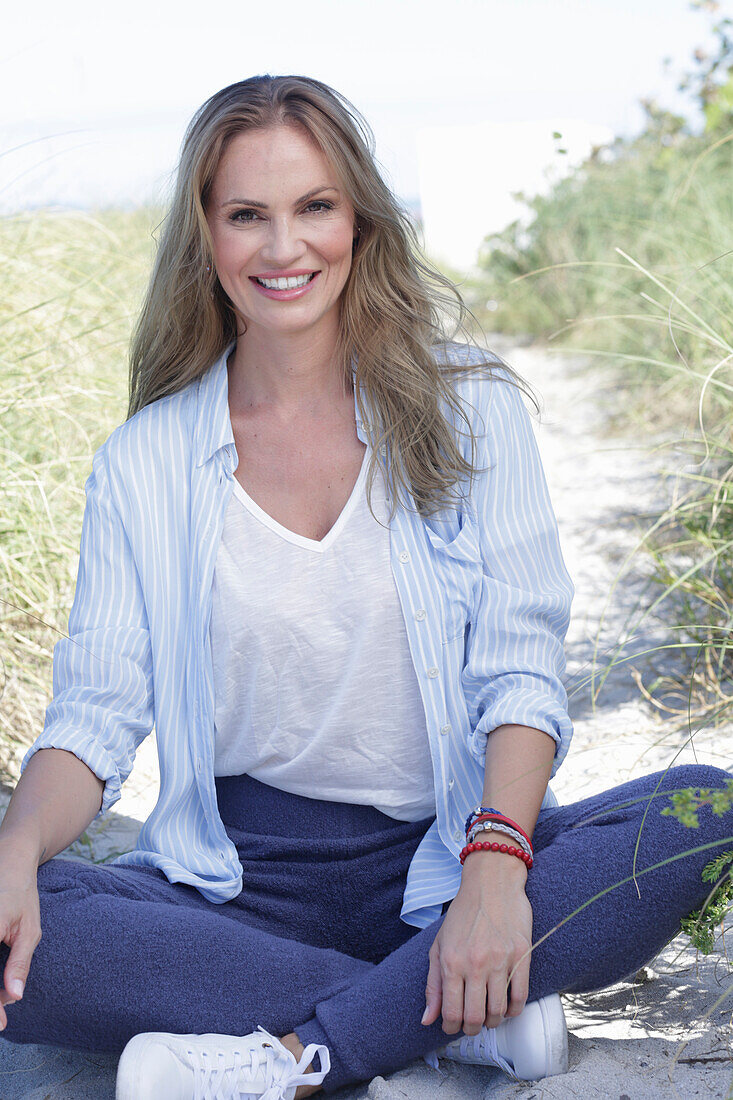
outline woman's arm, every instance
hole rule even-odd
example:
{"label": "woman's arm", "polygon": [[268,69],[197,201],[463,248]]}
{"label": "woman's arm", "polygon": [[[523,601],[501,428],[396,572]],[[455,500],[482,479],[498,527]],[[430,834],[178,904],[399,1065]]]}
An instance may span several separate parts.
{"label": "woman's arm", "polygon": [[[482,805],[495,807],[519,824],[531,839],[553,766],[556,742],[543,731],[520,725],[506,724],[493,731],[488,738],[486,754],[486,769]],[[475,868],[481,861],[466,860],[465,866],[472,862]]]}
{"label": "woman's arm", "polygon": [[42,863],[63,851],[78,838],[96,816],[101,806],[104,784],[87,765],[69,751],[47,747],[34,755],[18,781],[0,827],[0,853],[12,854],[14,859],[36,869]]}
{"label": "woman's arm", "polygon": [[[532,911],[524,889],[528,871],[523,861],[509,854],[482,850],[466,856],[459,888],[431,948],[426,993],[427,1009],[422,1021],[427,1026],[442,1015],[444,1031],[451,1035],[461,1029],[470,1036],[478,1033],[482,1026],[496,1027],[504,1016],[517,1016],[525,1006],[528,990],[532,921]],[[553,764],[556,742],[541,730],[509,724],[497,728],[487,739],[486,770],[482,804],[495,807],[518,823],[531,838]],[[507,996],[510,976],[511,1000]]]}
{"label": "woman's arm", "polygon": [[[486,430],[479,449],[479,464],[487,468],[477,476],[472,496],[479,533],[483,572],[482,584],[469,628],[461,680],[471,723],[470,751],[485,768],[483,801],[516,821],[531,836],[548,782],[568,749],[572,731],[562,679],[565,667],[563,646],[574,588],[560,551],[558,530],[532,426],[518,389],[498,377],[488,389],[483,381],[472,383],[468,402],[484,410]],[[504,1015],[518,1015],[527,999],[533,914],[524,889],[528,872],[524,862],[507,853],[479,851],[466,856],[460,886],[431,948],[424,1023],[431,1024],[442,1013],[444,1031],[477,1034],[483,1025],[497,1026]],[[511,973],[511,997],[506,1002]]]}
{"label": "woman's arm", "polygon": [[93,455],[92,470],[85,484],[86,502],[82,526],[76,588],[68,622],[68,634],[57,641],[53,653],[53,697],[46,710],[43,729],[21,760],[21,776],[36,752],[50,748],[65,750],[80,759],[104,785],[103,796],[96,816],[106,813],[120,797],[122,785],[132,770],[137,747],[152,730],[154,719],[153,661],[147,611],[134,554],[111,487],[106,443]]}
{"label": "woman's arm", "polygon": [[565,669],[564,640],[569,623],[574,587],[561,552],[558,527],[531,421],[519,390],[498,376],[486,392],[470,395],[483,410],[487,431],[479,446],[479,463],[490,468],[477,476],[473,496],[484,575],[468,633],[462,683],[472,729],[469,749],[482,764],[489,734],[508,723],[545,731],[556,742],[553,775],[566,755],[573,734],[563,680]]}
{"label": "woman's arm", "polygon": [[[4,1006],[21,998],[35,949],[41,937],[40,910],[36,878],[39,865],[62,851],[81,834],[96,814],[102,801],[103,783],[86,765],[70,752],[52,748],[36,753],[17,783],[0,827],[0,939],[11,948],[2,976],[4,988],[0,988],[0,1004]],[[0,1029],[7,1025],[7,1014],[0,1008]]]}

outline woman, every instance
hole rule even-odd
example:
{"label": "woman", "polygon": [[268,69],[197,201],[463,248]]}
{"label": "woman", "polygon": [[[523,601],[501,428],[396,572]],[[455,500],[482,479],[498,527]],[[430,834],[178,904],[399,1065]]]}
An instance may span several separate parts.
{"label": "woman", "polygon": [[[69,633],[54,650],[54,694],[0,829],[0,908],[6,1039],[119,1052],[118,1098],[227,1096],[304,1097],[394,1071],[419,1056],[479,1062],[527,1080],[566,1070],[566,1032],[558,991],[598,989],[635,971],[677,933],[680,919],[705,900],[701,870],[730,828],[704,808],[696,836],[661,812],[674,788],[725,785],[727,772],[689,766],[640,779],[573,805],[558,808],[547,785],[567,751],[572,731],[563,684],[563,644],[573,595],[531,426],[513,370],[496,357],[446,340],[441,327],[448,283],[419,260],[413,230],[376,170],[367,129],[344,98],[312,78],[262,76],[228,87],[203,104],[186,136],[175,194],[132,349],[129,415],[93,457]],[[132,851],[101,867],[53,858],[114,803],[154,722],[161,768],[161,794]],[[696,848],[667,869],[658,863]]]}

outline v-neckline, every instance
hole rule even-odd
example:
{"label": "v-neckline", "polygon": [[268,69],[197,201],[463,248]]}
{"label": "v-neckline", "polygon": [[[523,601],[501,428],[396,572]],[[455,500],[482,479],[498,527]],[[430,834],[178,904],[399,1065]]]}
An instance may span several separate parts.
{"label": "v-neckline", "polygon": [[357,505],[366,476],[370,448],[367,444],[358,475],[350,495],[336,521],[321,540],[312,539],[293,531],[281,524],[252,499],[233,474],[234,494],[255,518],[286,541],[316,553],[324,553],[335,541],[345,526]]}

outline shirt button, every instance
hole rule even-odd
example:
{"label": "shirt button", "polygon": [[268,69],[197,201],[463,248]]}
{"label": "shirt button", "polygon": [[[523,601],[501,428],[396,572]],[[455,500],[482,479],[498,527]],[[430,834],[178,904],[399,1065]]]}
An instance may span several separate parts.
{"label": "shirt button", "polygon": [[446,724],[440,727],[440,731],[441,735],[448,735],[451,731],[451,724]]}
{"label": "shirt button", "polygon": [[380,445],[379,451],[380,450],[381,455],[386,455],[387,451],[386,445]]}
{"label": "shirt button", "polygon": [[421,621],[425,620],[426,616],[426,611],[424,608],[420,608],[415,611],[414,616],[417,621]]}
{"label": "shirt button", "polygon": [[460,830],[457,830],[454,834],[454,838],[456,842],[460,841],[463,837],[463,835]]}
{"label": "shirt button", "polygon": [[399,555],[399,559],[401,563],[406,563],[410,561],[410,554],[406,551],[402,551]]}
{"label": "shirt button", "polygon": [[452,790],[454,783],[455,782],[453,778],[450,778],[448,782],[448,790]]}
{"label": "shirt button", "polygon": [[436,678],[439,674],[439,669],[434,666],[427,670],[427,674],[429,678]]}

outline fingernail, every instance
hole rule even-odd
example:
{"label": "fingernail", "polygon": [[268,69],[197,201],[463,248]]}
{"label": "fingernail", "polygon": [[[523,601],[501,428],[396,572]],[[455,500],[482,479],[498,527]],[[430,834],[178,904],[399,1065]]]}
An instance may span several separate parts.
{"label": "fingernail", "polygon": [[23,995],[24,989],[24,983],[19,979],[11,979],[8,983],[8,991],[12,994],[20,999]]}
{"label": "fingernail", "polygon": [[425,1024],[427,1017],[429,1013],[429,1006],[426,1006],[426,1007],[421,1020],[421,1024]]}

